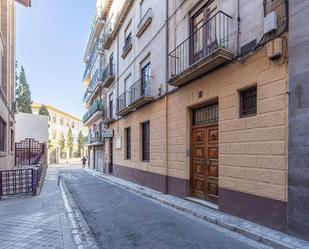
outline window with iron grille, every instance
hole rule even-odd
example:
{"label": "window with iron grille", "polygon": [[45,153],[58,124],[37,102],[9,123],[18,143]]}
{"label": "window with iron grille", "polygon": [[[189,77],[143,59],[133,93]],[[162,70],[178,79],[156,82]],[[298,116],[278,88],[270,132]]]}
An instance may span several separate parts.
{"label": "window with iron grille", "polygon": [[15,145],[14,140],[15,140],[14,137],[14,132],[11,128],[11,138],[10,136],[11,140],[11,151],[14,151],[14,143]]}
{"label": "window with iron grille", "polygon": [[195,109],[193,112],[193,124],[194,126],[210,124],[210,123],[214,123],[218,122],[219,113],[218,110],[218,103],[210,105],[201,108]]}
{"label": "window with iron grille", "polygon": [[125,129],[126,143],[126,153],[125,158],[128,160],[132,159],[131,158],[131,128],[129,127]]}
{"label": "window with iron grille", "polygon": [[240,118],[245,117],[252,116],[256,115],[257,111],[257,87],[255,86],[244,90],[240,91],[239,95],[240,97]]}
{"label": "window with iron grille", "polygon": [[5,146],[6,130],[6,124],[4,120],[0,117],[0,151],[3,152],[5,151]]}
{"label": "window with iron grille", "polygon": [[151,161],[150,160],[150,122],[148,121],[143,123],[142,124],[142,161],[147,162]]}

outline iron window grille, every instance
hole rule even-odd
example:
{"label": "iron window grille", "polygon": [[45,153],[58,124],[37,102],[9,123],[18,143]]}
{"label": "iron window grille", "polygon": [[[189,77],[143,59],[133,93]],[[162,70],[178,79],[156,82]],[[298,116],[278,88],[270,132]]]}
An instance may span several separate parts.
{"label": "iron window grille", "polygon": [[240,91],[239,93],[240,99],[240,118],[252,116],[255,116],[257,113],[257,87],[255,86]]}
{"label": "iron window grille", "polygon": [[0,150],[1,152],[5,152],[5,146],[6,130],[6,123],[0,116]]}
{"label": "iron window grille", "polygon": [[148,121],[143,123],[142,124],[142,161],[145,162],[150,162],[150,122]]}
{"label": "iron window grille", "polygon": [[129,160],[131,159],[131,128],[129,127],[125,129],[126,133],[126,159]]}

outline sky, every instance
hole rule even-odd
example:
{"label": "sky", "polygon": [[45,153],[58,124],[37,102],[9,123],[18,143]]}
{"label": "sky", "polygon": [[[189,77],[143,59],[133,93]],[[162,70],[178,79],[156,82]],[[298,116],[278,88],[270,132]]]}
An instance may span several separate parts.
{"label": "sky", "polygon": [[95,9],[96,0],[32,0],[32,4],[31,8],[26,8],[16,3],[16,57],[19,66],[23,65],[25,69],[26,75],[32,95],[32,101],[51,105],[80,118],[85,112],[82,99],[85,89],[82,80],[83,71],[84,69],[82,60]]}

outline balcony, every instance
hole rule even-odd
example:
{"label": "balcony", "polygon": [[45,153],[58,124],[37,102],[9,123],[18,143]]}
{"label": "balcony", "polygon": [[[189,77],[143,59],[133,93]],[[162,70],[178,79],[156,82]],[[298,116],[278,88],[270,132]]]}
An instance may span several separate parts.
{"label": "balcony", "polygon": [[104,27],[104,22],[101,18],[101,17],[96,14],[93,19],[93,23],[92,25],[90,34],[89,34],[86,48],[84,57],[84,61],[85,59],[90,52],[91,51],[92,51],[95,45],[95,40],[98,39],[99,36],[103,27]]}
{"label": "balcony", "polygon": [[103,106],[102,101],[96,100],[92,105],[85,115],[83,117],[83,121],[84,125],[88,126],[88,125],[97,120],[103,116]]}
{"label": "balcony", "polygon": [[113,81],[115,77],[114,70],[114,64],[110,63],[109,63],[105,69],[102,74],[102,86],[108,88],[111,84]]}
{"label": "balcony", "polygon": [[102,71],[99,69],[97,69],[95,73],[91,79],[90,83],[84,95],[84,103],[86,103],[92,100],[93,97],[95,97],[101,87],[102,79]]}
{"label": "balcony", "polygon": [[183,85],[231,61],[234,56],[232,50],[229,27],[232,17],[231,17],[220,10],[191,35],[178,46],[168,55],[169,65],[169,84],[178,87]]}
{"label": "balcony", "polygon": [[124,93],[120,95],[117,99],[117,116],[124,116],[128,114],[133,110],[131,109],[133,108],[129,107],[130,101],[130,93],[129,91],[125,91]]}
{"label": "balcony", "polygon": [[102,48],[102,41],[98,40],[97,40],[92,51],[91,52],[89,59],[88,58],[87,62],[83,76],[83,81],[87,81],[87,78],[89,81],[90,74],[92,67],[94,64],[98,56],[102,56],[103,51]]}
{"label": "balcony", "polygon": [[133,110],[134,109],[138,108],[153,100],[152,94],[151,91],[151,84],[152,80],[151,76],[144,76],[136,82],[131,86],[129,90],[130,92],[130,103],[129,108],[130,106]]}
{"label": "balcony", "polygon": [[150,24],[152,21],[152,10],[153,9],[149,8],[146,13],[141,20],[137,27],[137,32],[136,36],[139,38],[144,32]]}
{"label": "balcony", "polygon": [[115,120],[114,115],[114,106],[112,105],[106,105],[104,109],[103,119],[103,123],[106,124],[108,124],[114,121]]}
{"label": "balcony", "polygon": [[106,24],[104,29],[102,41],[103,47],[104,49],[108,49],[110,46],[112,42],[112,24],[109,20],[105,22],[107,23]]}
{"label": "balcony", "polygon": [[92,134],[89,134],[88,138],[87,145],[103,145],[103,141],[104,139],[102,135],[102,132],[100,131],[98,131]]}
{"label": "balcony", "polygon": [[132,48],[132,33],[130,33],[126,39],[125,42],[122,53],[122,58],[124,59],[130,51]]}

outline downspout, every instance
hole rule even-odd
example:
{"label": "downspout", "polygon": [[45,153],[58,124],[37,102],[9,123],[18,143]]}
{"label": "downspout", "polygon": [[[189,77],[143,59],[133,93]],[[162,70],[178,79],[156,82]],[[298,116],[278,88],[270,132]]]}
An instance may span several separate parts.
{"label": "downspout", "polygon": [[241,54],[240,53],[240,0],[237,0],[237,55]]}
{"label": "downspout", "polygon": [[166,56],[165,60],[166,66],[165,89],[165,194],[168,194],[168,94],[167,94],[169,90],[168,83],[169,72],[168,67],[168,54],[169,48],[168,44],[169,40],[168,23],[168,7],[169,9],[168,1],[170,0],[166,0],[166,24],[165,22],[166,28],[166,42],[165,40],[166,45],[166,49],[165,56]]}

